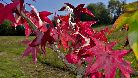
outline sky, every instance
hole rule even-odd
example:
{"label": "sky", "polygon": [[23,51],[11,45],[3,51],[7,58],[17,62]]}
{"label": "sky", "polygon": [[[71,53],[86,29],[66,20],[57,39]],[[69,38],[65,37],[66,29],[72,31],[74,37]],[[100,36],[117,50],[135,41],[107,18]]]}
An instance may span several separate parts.
{"label": "sky", "polygon": [[[33,4],[38,10],[39,11],[49,11],[53,13],[55,13],[55,12],[59,14],[64,14],[64,12],[58,12],[59,9],[63,6],[64,6],[64,3],[69,3],[75,6],[77,6],[79,4],[87,4],[85,5],[92,3],[102,2],[107,5],[108,5],[108,1],[110,0],[36,0],[36,2],[34,2],[31,0],[25,0],[25,2]],[[134,1],[138,1],[138,0],[126,0],[127,3],[134,2]],[[11,0],[6,0],[4,1],[8,2]],[[28,10],[31,8],[27,8]]]}
{"label": "sky", "polygon": [[[86,5],[90,3],[93,3],[102,2],[107,5],[109,0],[35,0],[38,2],[35,3],[34,1],[33,3],[37,9],[41,10],[39,11],[43,10],[47,10],[53,12],[54,12],[61,8],[64,4],[65,3],[70,3],[74,5],[75,6],[77,6],[79,4],[86,4]],[[138,1],[138,0],[126,0],[127,3],[134,2],[134,1]],[[30,0],[26,0],[27,2],[32,3],[32,1]]]}

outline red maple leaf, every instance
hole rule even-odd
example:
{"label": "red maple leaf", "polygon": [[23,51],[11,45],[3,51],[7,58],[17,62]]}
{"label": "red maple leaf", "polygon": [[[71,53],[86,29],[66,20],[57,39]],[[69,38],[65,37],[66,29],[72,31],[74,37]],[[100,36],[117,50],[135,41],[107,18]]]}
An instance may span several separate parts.
{"label": "red maple leaf", "polygon": [[32,56],[34,63],[38,62],[37,61],[37,56],[39,52],[40,51],[39,46],[40,45],[42,40],[43,34],[41,31],[37,30],[35,30],[34,33],[36,34],[36,38],[32,41],[27,41],[28,47],[28,49],[27,47],[23,54],[23,56],[28,56],[31,52]]}
{"label": "red maple leaf", "polygon": [[91,74],[90,77],[91,78],[103,78],[103,73],[99,72],[95,72]]}
{"label": "red maple leaf", "polygon": [[46,44],[47,43],[52,44],[58,39],[58,35],[57,30],[53,28],[49,28],[45,33],[44,31],[44,36],[42,37],[41,44],[41,49],[44,55],[45,53],[46,55],[46,48],[45,50]]}
{"label": "red maple leaf", "polygon": [[67,5],[63,7],[58,11],[60,11],[69,10],[73,12],[75,16],[75,20],[77,23],[80,19],[81,14],[85,14],[84,13],[89,15],[93,17],[94,16],[93,13],[86,8],[84,8],[84,5],[86,4],[81,4],[76,7],[75,7],[72,5],[68,3],[64,3]]}
{"label": "red maple leaf", "polygon": [[23,54],[23,56],[28,56],[31,52],[34,63],[38,62],[37,61],[37,56],[40,50],[39,47],[40,45],[41,47],[42,52],[45,56],[46,52],[45,48],[47,41],[49,44],[53,44],[53,42],[55,42],[58,37],[57,31],[55,29],[51,28],[50,28],[45,32],[44,33],[39,30],[34,30],[34,32],[36,36],[36,38],[32,41],[24,41],[22,42],[28,45],[28,49],[27,47]]}
{"label": "red maple leaf", "polygon": [[51,15],[53,13],[46,11],[41,11],[43,12],[39,12],[39,15],[42,21],[44,21],[48,23],[52,26],[53,26],[53,23],[52,22],[47,16]]}
{"label": "red maple leaf", "polygon": [[92,28],[91,26],[97,22],[95,21],[89,21],[85,22],[78,22],[76,26],[79,26],[75,28],[77,28],[76,31],[79,30],[77,31],[84,35],[86,36],[90,36],[94,34],[95,32]]}
{"label": "red maple leaf", "polygon": [[74,64],[78,63],[80,59],[79,58],[77,55],[73,54],[67,54],[65,57],[69,63]]}
{"label": "red maple leaf", "polygon": [[1,11],[0,16],[0,24],[2,24],[4,20],[9,20],[14,23],[15,23],[15,18],[13,12],[14,14],[14,11],[19,3],[20,2],[15,2],[13,3],[8,4],[5,6],[2,5],[4,4],[0,4],[0,13]]}
{"label": "red maple leaf", "polygon": [[59,23],[57,23],[57,27],[61,30],[60,31],[68,32],[72,30],[72,29],[69,23],[70,16],[68,15],[64,16],[58,16],[58,19]]}
{"label": "red maple leaf", "polygon": [[94,33],[93,37],[99,40],[104,42],[108,42],[108,40],[106,36],[106,32],[108,32],[108,28],[107,27],[104,29]]}
{"label": "red maple leaf", "polygon": [[30,56],[28,55],[32,54],[32,57],[35,64],[37,63],[37,56],[40,50],[37,45],[37,48],[36,46],[34,47],[28,46],[28,49],[27,47],[23,54],[23,58],[25,56]]}
{"label": "red maple leaf", "polygon": [[115,76],[117,68],[121,70],[120,71],[127,77],[125,78],[130,78],[130,73],[134,72],[133,71],[131,67],[129,62],[124,60],[123,57],[124,56],[128,54],[130,52],[127,50],[113,50],[112,48],[115,44],[114,42],[107,44],[105,44],[99,41],[95,41],[96,44],[97,45],[88,50],[89,51],[90,51],[95,55],[96,59],[97,60],[93,63],[95,64],[89,63],[86,69],[86,73],[84,74],[88,75],[92,73],[97,72],[103,69],[105,74],[105,78],[115,78]]}
{"label": "red maple leaf", "polygon": [[65,51],[67,47],[68,48],[71,46],[68,45],[70,41],[71,42],[74,43],[75,41],[74,42],[74,37],[72,36],[73,30],[73,29],[69,23],[69,20],[70,16],[68,15],[66,16],[58,16],[58,20],[57,27],[59,31],[58,32],[60,38],[60,42],[59,46],[62,45]]}

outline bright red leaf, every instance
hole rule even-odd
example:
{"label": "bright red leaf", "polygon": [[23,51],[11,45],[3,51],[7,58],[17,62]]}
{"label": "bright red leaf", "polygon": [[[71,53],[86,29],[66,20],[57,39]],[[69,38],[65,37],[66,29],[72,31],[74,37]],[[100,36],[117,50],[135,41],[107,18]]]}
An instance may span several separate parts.
{"label": "bright red leaf", "polygon": [[47,16],[51,15],[53,13],[46,11],[41,11],[43,12],[39,12],[39,15],[42,21],[44,21],[48,23],[52,26],[53,26],[53,23],[52,22]]}
{"label": "bright red leaf", "polygon": [[68,62],[72,64],[74,64],[78,63],[79,59],[78,56],[77,56],[74,54],[68,54],[65,56]]}
{"label": "bright red leaf", "polygon": [[106,78],[115,78],[115,76],[117,68],[121,70],[120,71],[127,77],[125,78],[130,78],[130,73],[134,72],[133,71],[131,67],[129,62],[124,60],[123,57],[129,53],[129,51],[127,50],[113,50],[112,48],[115,44],[116,43],[105,44],[99,41],[95,41],[96,44],[97,45],[88,50],[90,51],[95,55],[96,59],[96,62],[95,60],[94,64],[89,63],[87,68],[86,69],[86,73],[84,74],[88,75],[92,73],[97,72],[103,69],[104,69],[105,77]]}
{"label": "bright red leaf", "polygon": [[1,5],[0,8],[0,13],[1,11],[0,16],[0,24],[2,24],[4,20],[9,20],[14,23],[15,23],[14,13],[13,15],[14,11],[19,3],[20,2],[15,2],[13,3],[7,4],[7,5],[3,7],[3,4],[0,4]]}

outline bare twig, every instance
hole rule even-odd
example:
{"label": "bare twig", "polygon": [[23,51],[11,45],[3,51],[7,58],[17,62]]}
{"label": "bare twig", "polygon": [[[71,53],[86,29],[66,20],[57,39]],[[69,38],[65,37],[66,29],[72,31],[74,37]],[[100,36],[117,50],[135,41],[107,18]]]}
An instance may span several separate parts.
{"label": "bare twig", "polygon": [[65,58],[65,54],[64,56],[63,51],[62,53],[54,43],[52,46],[52,49],[55,50],[53,51],[57,53],[60,58],[65,64],[70,71],[72,71],[77,74],[77,77],[75,78],[82,78],[84,74],[84,67],[83,66],[79,67],[76,66],[72,64],[68,63],[68,62]]}

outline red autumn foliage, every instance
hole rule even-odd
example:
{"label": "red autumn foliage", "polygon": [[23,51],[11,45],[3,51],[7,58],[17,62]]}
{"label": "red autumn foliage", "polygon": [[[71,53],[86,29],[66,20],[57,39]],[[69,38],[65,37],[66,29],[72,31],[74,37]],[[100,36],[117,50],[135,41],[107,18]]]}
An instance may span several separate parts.
{"label": "red autumn foliage", "polygon": [[[80,21],[80,15],[84,13],[89,15],[92,17],[94,17],[93,13],[84,7],[84,4],[81,4],[76,7],[68,3],[64,3],[67,4],[59,10],[61,11],[68,10],[72,12],[75,16],[73,21],[71,14],[69,14],[65,16],[54,16],[58,19],[54,19],[57,21],[55,28],[53,23],[47,16],[51,15],[52,13],[47,11],[43,11],[39,12],[37,10],[33,5],[29,4],[28,5],[33,9],[30,11],[25,10],[24,5],[24,0],[11,0],[14,2],[4,6],[1,2],[0,5],[0,24],[2,24],[4,20],[9,20],[14,23],[15,26],[24,24],[25,29],[25,33],[28,38],[31,33],[34,33],[36,37],[35,38],[34,40],[30,41],[24,41],[28,46],[25,51],[24,50],[23,56],[27,56],[31,54],[33,59],[34,63],[37,63],[37,57],[41,50],[44,55],[46,54],[46,50],[47,44],[52,45],[50,44],[62,46],[58,48],[63,47],[65,51],[69,51],[68,52],[65,56],[65,58],[68,62],[72,64],[76,64],[80,66],[87,66],[85,70],[85,76],[89,76],[92,78],[101,78],[105,75],[105,78],[115,78],[116,70],[119,69],[123,74],[125,77],[130,78],[130,73],[134,72],[133,71],[131,67],[129,62],[124,60],[123,57],[129,53],[129,51],[127,50],[114,50],[112,49],[115,44],[114,42],[109,42],[107,37],[106,36],[107,31],[108,33],[108,28],[106,28],[100,31],[96,31],[90,27],[97,22],[95,21],[86,21],[84,22]],[[32,24],[36,29],[31,28]],[[18,4],[20,4],[20,8],[19,10]],[[21,14],[23,13],[26,17],[25,17]],[[49,25],[49,27],[46,26]],[[100,71],[103,70],[105,71]]]}

